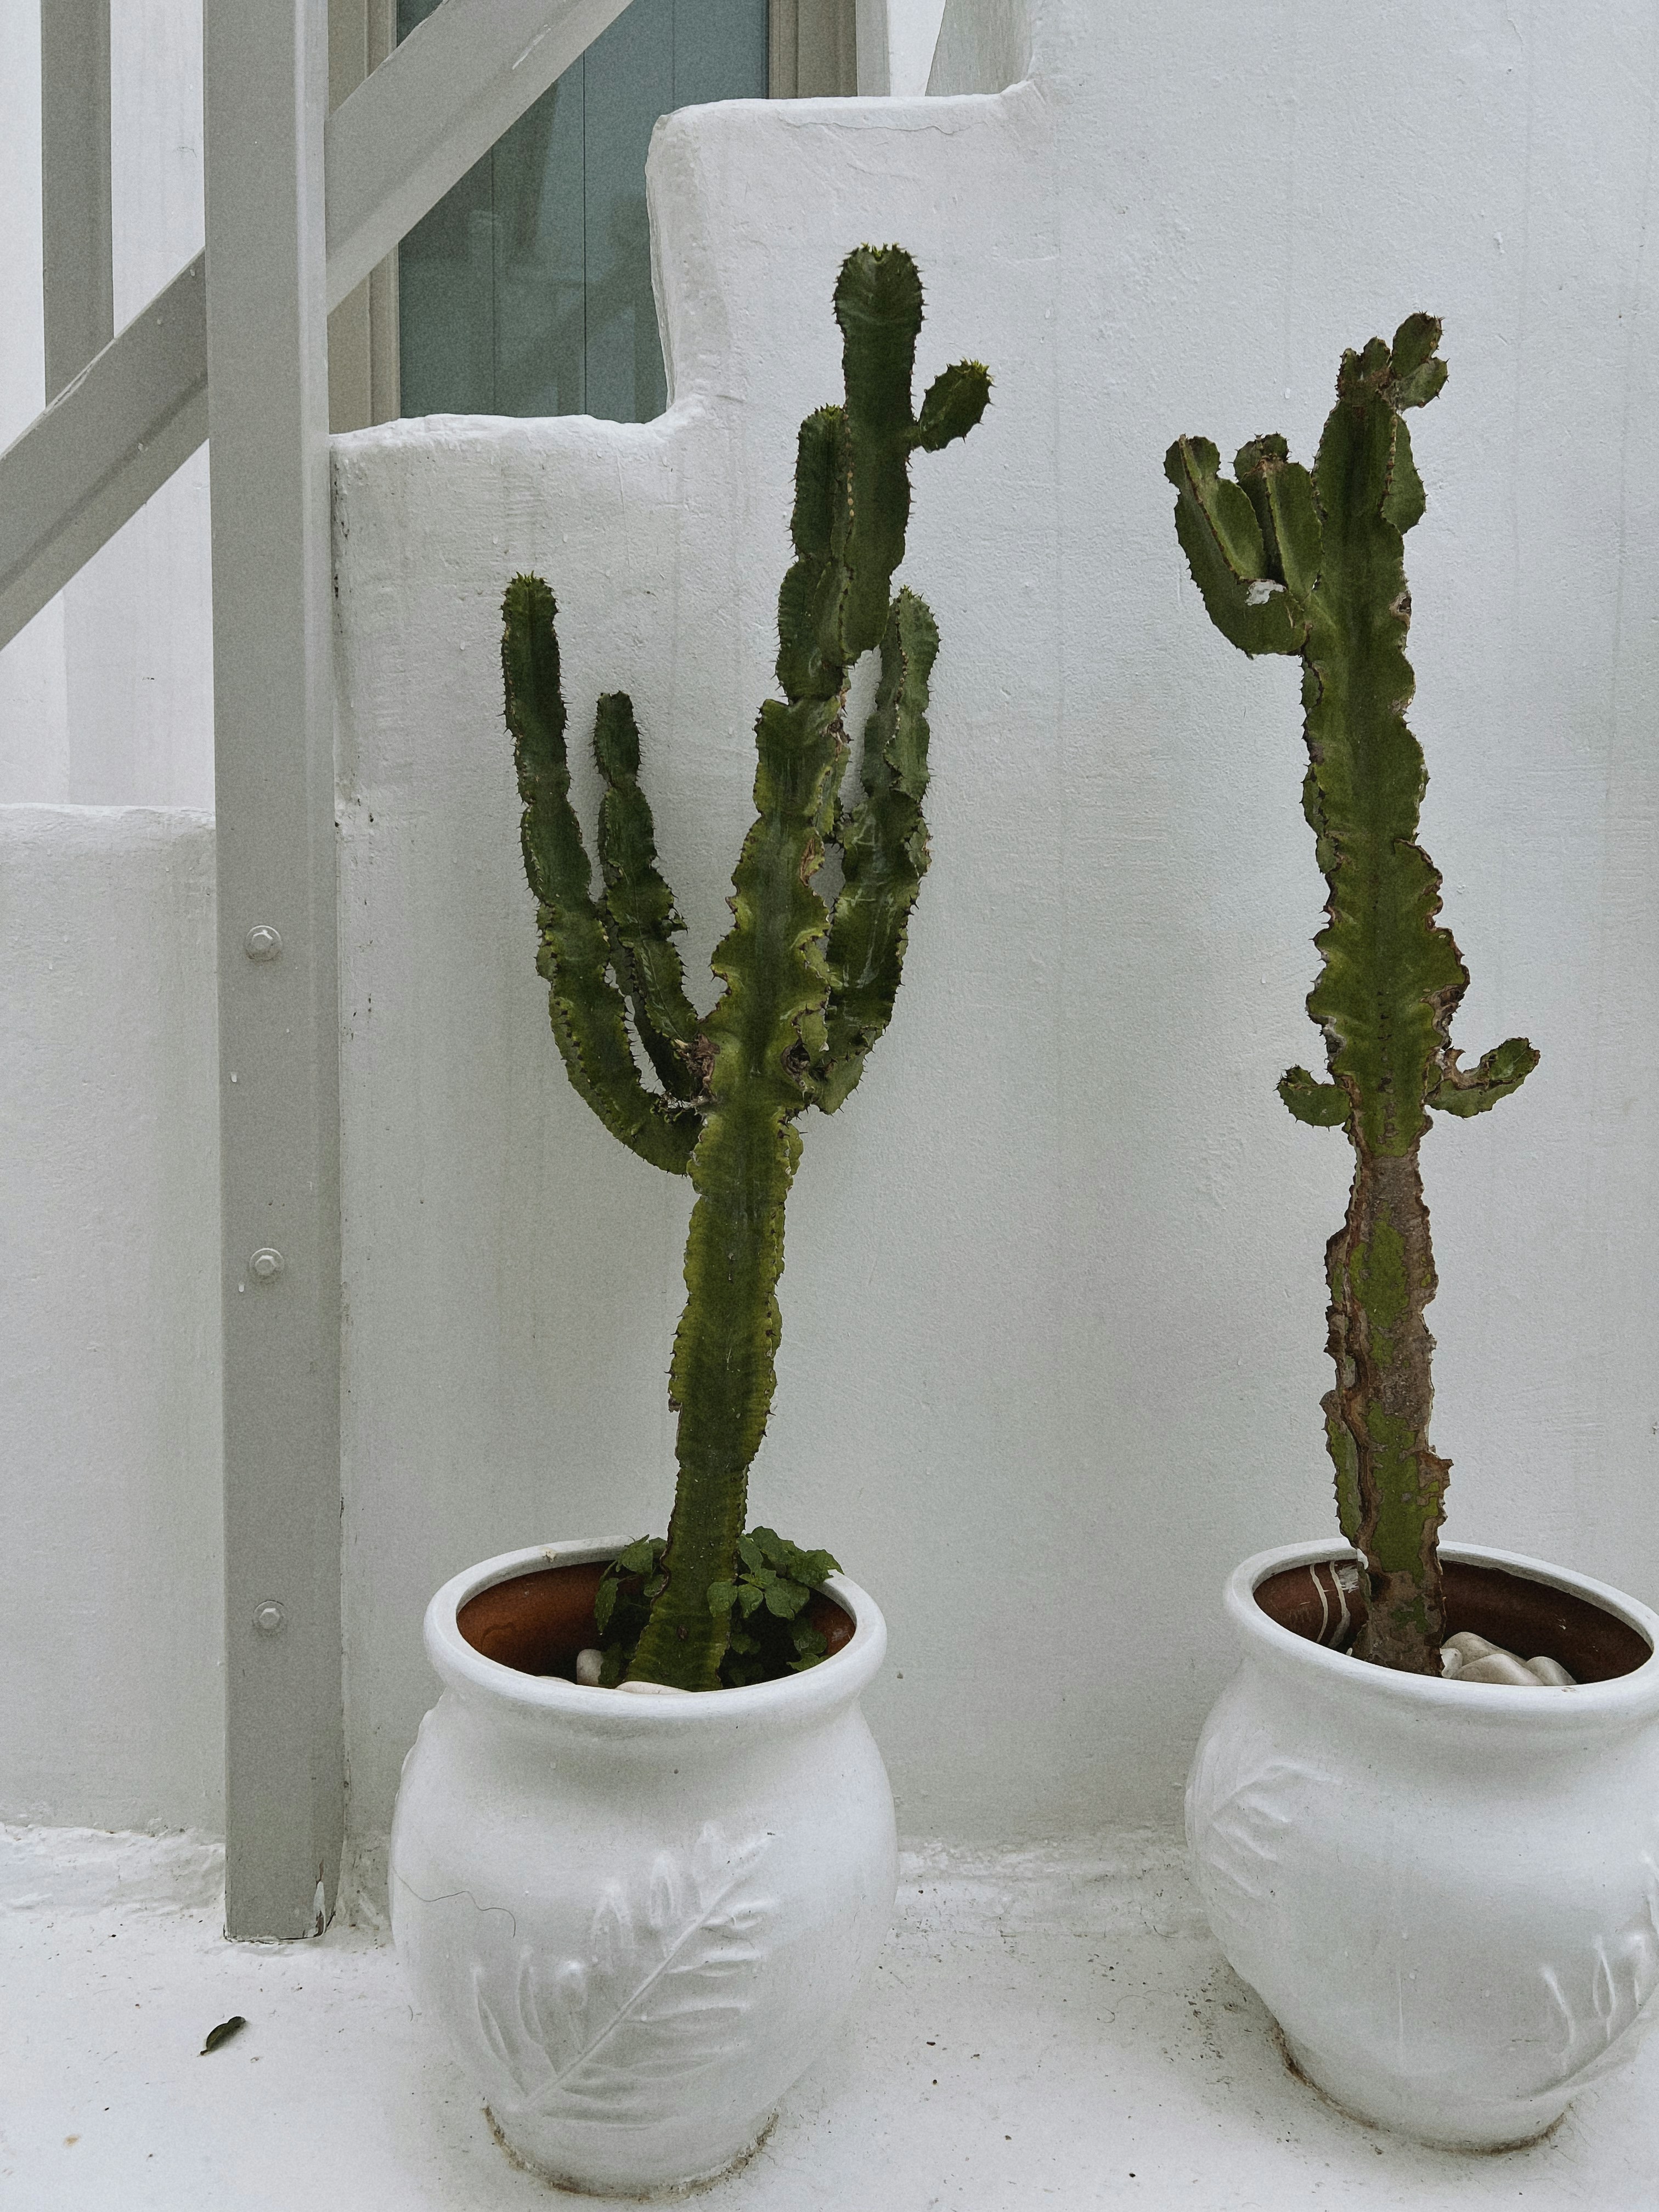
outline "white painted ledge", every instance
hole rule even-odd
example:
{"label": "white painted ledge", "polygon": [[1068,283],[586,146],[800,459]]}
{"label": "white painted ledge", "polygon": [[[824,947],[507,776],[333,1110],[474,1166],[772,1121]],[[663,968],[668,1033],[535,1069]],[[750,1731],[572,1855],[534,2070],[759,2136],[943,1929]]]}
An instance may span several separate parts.
{"label": "white painted ledge", "polygon": [[224,1883],[224,1851],[222,1838],[191,1831],[161,1834],[0,1824],[0,1914],[36,1917],[37,1923],[64,1912],[84,1914],[157,1911],[175,1917],[182,1913],[212,1913],[221,1906]]}
{"label": "white painted ledge", "polygon": [[[1352,2203],[1398,2212],[1478,2212],[1522,2204],[1626,2212],[1652,2202],[1659,2043],[1621,2077],[1587,2094],[1547,2142],[1498,2157],[1430,2152],[1350,2123],[1285,2070],[1261,2007],[1224,1966],[1201,1921],[1173,1837],[1120,1832],[1095,1849],[978,1855],[929,1846],[905,1855],[898,1917],[862,2014],[790,2098],[773,2134],[747,2169],[697,2200],[714,2212],[1024,2212],[1139,2207],[1145,2212],[1322,2212]],[[204,1893],[201,1842],[58,1832],[0,1832],[0,2200],[41,2212],[276,2212],[308,2204],[323,2212],[530,2212],[595,2200],[557,2196],[508,2163],[433,2031],[410,2011],[391,1949],[371,1931],[337,1929],[315,1945],[231,1946]],[[198,2056],[207,2029],[238,2012],[248,2027],[211,2057]]]}

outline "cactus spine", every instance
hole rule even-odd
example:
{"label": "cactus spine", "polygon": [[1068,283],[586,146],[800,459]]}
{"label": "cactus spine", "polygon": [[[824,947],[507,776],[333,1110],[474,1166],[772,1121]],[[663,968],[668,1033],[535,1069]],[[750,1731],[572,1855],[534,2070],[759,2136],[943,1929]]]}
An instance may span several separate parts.
{"label": "cactus spine", "polygon": [[[687,998],[673,936],[683,927],[657,860],[631,703],[620,693],[599,701],[594,751],[603,782],[598,892],[570,798],[552,592],[537,577],[515,577],[504,599],[503,677],[521,793],[526,869],[536,899],[553,1030],[573,1085],[612,1133],[657,1167],[689,1175],[696,1194],[685,1255],[686,1302],[674,1345],[669,1395],[678,1413],[678,1472],[661,1589],[635,1651],[631,1675],[690,1689],[715,1689],[731,1619],[708,1595],[735,1581],[750,1464],[763,1435],[774,1393],[786,1200],[801,1149],[796,1122],[809,1103],[831,1112],[848,1096],[894,1008],[910,914],[926,866],[927,705],[938,634],[924,602],[890,582],[904,550],[912,451],[935,451],[975,426],[989,397],[987,371],[971,362],[945,370],[915,411],[911,387],[923,300],[915,265],[901,249],[861,247],[842,264],[834,299],[843,343],[845,404],[811,414],[799,428],[792,534],[796,557],[780,590],[777,678],[784,698],[764,702],[757,726],[756,816],[732,876],[732,925],[711,963],[721,994],[702,1019]],[[860,798],[844,808],[841,794],[849,748],[843,720],[850,670],[872,648],[880,650],[879,690],[863,737]],[[841,848],[844,883],[831,911],[815,886],[829,848]],[[662,1089],[642,1079],[629,1039],[628,1011]]]}
{"label": "cactus spine", "polygon": [[1539,1057],[1525,1038],[1510,1039],[1464,1071],[1449,1028],[1469,980],[1451,934],[1437,922],[1442,878],[1415,839],[1426,775],[1421,749],[1403,719],[1415,687],[1404,648],[1410,616],[1402,539],[1425,509],[1404,411],[1431,402],[1445,381],[1438,320],[1419,313],[1403,323],[1392,341],[1346,352],[1312,473],[1289,459],[1282,437],[1259,437],[1237,453],[1235,481],[1219,477],[1217,449],[1204,439],[1178,439],[1164,464],[1176,490],[1176,531],[1212,622],[1243,652],[1300,657],[1309,764],[1303,801],[1328,890],[1322,970],[1306,1004],[1326,1041],[1328,1081],[1294,1066],[1279,1085],[1286,1108],[1305,1123],[1344,1128],[1355,1151],[1348,1215],[1328,1246],[1328,1344],[1337,1381],[1323,1403],[1342,1531],[1364,1558],[1370,1607],[1356,1651],[1389,1667],[1438,1675],[1444,1619],[1437,1541],[1449,1465],[1430,1446],[1431,1338],[1424,1315],[1437,1285],[1418,1155],[1431,1109],[1460,1116],[1484,1111],[1519,1086]]}

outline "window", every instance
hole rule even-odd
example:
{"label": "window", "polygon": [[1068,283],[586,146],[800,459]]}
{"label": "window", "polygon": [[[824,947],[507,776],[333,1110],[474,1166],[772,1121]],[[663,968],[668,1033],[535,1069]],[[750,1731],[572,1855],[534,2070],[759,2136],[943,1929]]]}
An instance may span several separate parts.
{"label": "window", "polygon": [[[632,0],[632,4],[402,243],[398,276],[401,411],[405,416],[446,411],[525,415],[584,412],[627,422],[650,419],[665,404],[665,377],[653,304],[645,188],[646,153],[657,118],[681,105],[768,94],[768,0]],[[437,0],[398,0],[398,36],[406,36]]]}

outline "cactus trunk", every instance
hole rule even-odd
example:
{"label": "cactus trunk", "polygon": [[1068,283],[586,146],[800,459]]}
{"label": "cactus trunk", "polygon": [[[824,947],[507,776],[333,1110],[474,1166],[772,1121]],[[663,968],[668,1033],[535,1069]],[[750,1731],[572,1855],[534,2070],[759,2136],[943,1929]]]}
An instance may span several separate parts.
{"label": "cactus trunk", "polygon": [[1370,1607],[1355,1648],[1358,1656],[1406,1671],[1440,1672],[1439,1649],[1446,1630],[1437,1542],[1449,1465],[1429,1447],[1432,1340],[1423,1314],[1437,1285],[1416,1144],[1404,1154],[1373,1156],[1358,1150],[1347,1218],[1328,1246],[1329,1349],[1338,1380],[1323,1401],[1343,1532],[1368,1562]]}
{"label": "cactus trunk", "polygon": [[846,759],[839,700],[763,708],[758,728],[757,814],[734,875],[734,924],[712,963],[727,987],[705,1026],[714,1049],[705,1126],[690,1168],[697,1194],[685,1254],[687,1301],[675,1341],[669,1395],[678,1410],[677,1492],[664,1565],[668,1579],[637,1648],[632,1674],[690,1689],[716,1688],[730,1615],[710,1611],[709,1586],[730,1580],[746,1511],[747,1474],[769,1418],[781,1321],[775,1292],[783,1262],[785,1205],[801,1147],[793,1119],[802,1110],[800,1021],[822,1009],[828,988],[822,949],[830,916],[812,883],[824,856],[820,827]]}
{"label": "cactus trunk", "polygon": [[690,1170],[698,1189],[686,1257],[687,1304],[676,1340],[670,1389],[678,1415],[677,1485],[665,1560],[669,1577],[635,1650],[629,1675],[689,1689],[715,1689],[728,1635],[729,1614],[710,1609],[710,1587],[730,1579],[747,1515],[748,1472],[770,1412],[781,1322],[775,1291],[782,1267],[785,1202],[801,1146],[789,1120],[745,1101],[711,1117]]}

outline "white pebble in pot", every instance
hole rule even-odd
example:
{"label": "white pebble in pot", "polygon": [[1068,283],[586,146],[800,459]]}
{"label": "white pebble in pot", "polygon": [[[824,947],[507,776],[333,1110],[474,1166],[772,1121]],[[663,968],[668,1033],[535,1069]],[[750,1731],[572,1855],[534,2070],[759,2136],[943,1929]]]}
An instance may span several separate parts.
{"label": "white pebble in pot", "polygon": [[1509,1686],[1576,1686],[1576,1678],[1555,1659],[1543,1655],[1522,1662],[1517,1655],[1495,1644],[1474,1632],[1462,1631],[1447,1639],[1442,1649],[1443,1677],[1446,1679]]}
{"label": "white pebble in pot", "polygon": [[1448,1650],[1455,1654],[1462,1666],[1499,1650],[1499,1647],[1473,1632],[1462,1631],[1448,1638],[1443,1647],[1443,1657]]}
{"label": "white pebble in pot", "polygon": [[1542,1687],[1538,1676],[1513,1655],[1494,1650],[1463,1665],[1456,1679],[1461,1682],[1486,1683],[1510,1686]]}

